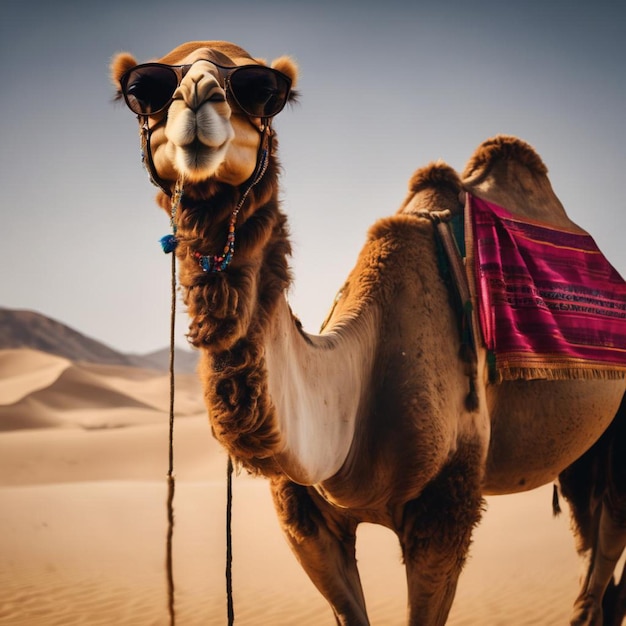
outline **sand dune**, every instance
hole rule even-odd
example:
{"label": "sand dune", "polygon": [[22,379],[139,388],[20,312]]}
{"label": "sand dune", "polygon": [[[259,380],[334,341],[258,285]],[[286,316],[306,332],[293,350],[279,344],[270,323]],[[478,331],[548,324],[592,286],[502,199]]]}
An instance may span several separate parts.
{"label": "sand dune", "polygon": [[[0,351],[0,526],[0,625],[96,624],[145,625],[169,624],[164,564],[166,527],[166,482],[168,442],[167,377],[148,372],[115,367],[84,366],[39,353]],[[453,626],[565,624],[577,589],[578,563],[565,514],[555,520],[551,516],[551,490],[549,486],[526,494],[488,499],[488,510],[478,531],[449,621]],[[195,379],[180,378],[181,411],[175,423],[175,463],[176,479],[174,551],[177,625],[226,624],[225,576],[225,454],[211,437]],[[233,523],[235,612],[237,625],[334,625],[331,611],[297,564],[280,533],[264,479],[235,476]],[[386,626],[405,623],[406,591],[398,544],[392,532],[366,524],[359,529],[358,556],[372,624]]]}
{"label": "sand dune", "polygon": [[17,402],[32,393],[50,386],[71,364],[67,359],[29,349],[17,350],[0,350],[0,401],[4,404],[9,405]]}
{"label": "sand dune", "polygon": [[[1,350],[0,355],[0,431],[61,426],[80,426],[86,428],[108,428],[163,421],[163,413],[169,412],[169,374],[124,366],[99,365],[84,363],[76,364],[60,357],[32,350]],[[189,415],[203,410],[199,385],[196,375],[177,375],[176,388],[176,410],[178,415]]]}

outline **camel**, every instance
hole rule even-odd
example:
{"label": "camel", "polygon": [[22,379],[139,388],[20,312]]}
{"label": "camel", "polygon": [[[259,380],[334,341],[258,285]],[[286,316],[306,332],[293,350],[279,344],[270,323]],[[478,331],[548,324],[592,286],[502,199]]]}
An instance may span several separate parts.
{"label": "camel", "polygon": [[440,625],[446,622],[474,529],[482,516],[485,495],[515,493],[549,483],[593,445],[613,420],[625,392],[625,379],[488,382],[485,348],[478,343],[474,360],[460,356],[459,319],[437,261],[435,223],[443,216],[460,214],[464,191],[494,199],[522,214],[530,203],[554,222],[570,225],[532,148],[512,137],[479,147],[462,180],[452,168],[438,161],[417,170],[410,181],[406,198],[396,213],[375,223],[319,334],[306,333],[285,297],[292,279],[288,262],[290,247],[286,216],[279,207],[278,142],[271,121],[295,95],[298,67],[290,57],[279,57],[270,66],[230,42],[208,41],[182,44],[155,63],[139,65],[130,53],[118,53],[110,67],[117,94],[139,118],[145,166],[158,189],[157,202],[169,213],[174,234],[163,245],[177,255],[180,284],[190,319],[188,340],[201,351],[199,371],[213,434],[240,467],[268,479],[280,526],[297,560],[329,604],[339,625],[369,624],[355,557],[356,528],[362,521],[384,525],[397,533],[407,574],[409,624]]}

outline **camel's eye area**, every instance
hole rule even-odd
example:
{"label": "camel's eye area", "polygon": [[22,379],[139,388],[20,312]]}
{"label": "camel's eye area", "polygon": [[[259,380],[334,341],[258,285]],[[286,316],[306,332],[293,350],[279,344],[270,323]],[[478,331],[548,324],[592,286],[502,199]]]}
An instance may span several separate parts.
{"label": "camel's eye area", "polygon": [[[279,113],[284,107],[288,99],[291,87],[291,81],[288,76],[272,68],[255,65],[225,67],[209,61],[219,72],[224,77],[226,90],[230,95],[237,106],[246,114],[252,117],[270,118]],[[147,63],[132,68],[120,77],[121,91],[129,108],[138,115],[155,115],[169,106],[175,92],[191,65],[172,66],[158,63]]]}
{"label": "camel's eye area", "polygon": [[177,72],[173,67],[157,64],[145,64],[133,68],[122,76],[120,80],[121,87],[127,104],[132,111],[139,115],[145,115],[156,114],[170,104],[172,97],[182,78],[182,72]]}
{"label": "camel's eye area", "polygon": [[262,66],[244,66],[238,68],[228,75],[226,82],[228,89],[241,109],[250,116],[263,118],[272,117],[281,111],[287,102],[291,86],[291,82],[288,77],[275,69]]}

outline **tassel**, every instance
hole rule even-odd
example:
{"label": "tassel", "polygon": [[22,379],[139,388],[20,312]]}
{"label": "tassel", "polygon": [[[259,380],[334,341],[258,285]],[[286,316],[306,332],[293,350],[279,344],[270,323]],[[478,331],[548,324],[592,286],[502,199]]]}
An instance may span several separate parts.
{"label": "tassel", "polygon": [[553,483],[553,496],[552,501],[553,517],[558,517],[562,511],[560,506],[559,497],[559,493],[557,485]]}
{"label": "tassel", "polygon": [[473,412],[477,410],[479,405],[479,401],[474,378],[471,374],[469,380],[469,391],[466,397],[465,401],[465,405],[468,411]]}
{"label": "tassel", "polygon": [[160,243],[165,254],[173,252],[176,248],[178,242],[175,236],[170,234],[164,236],[160,239]]}

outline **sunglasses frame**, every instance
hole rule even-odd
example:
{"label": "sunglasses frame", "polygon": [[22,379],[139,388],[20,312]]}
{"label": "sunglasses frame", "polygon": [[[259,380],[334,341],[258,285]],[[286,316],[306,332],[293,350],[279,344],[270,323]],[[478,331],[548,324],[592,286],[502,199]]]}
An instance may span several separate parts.
{"label": "sunglasses frame", "polygon": [[[245,114],[251,117],[271,118],[281,112],[289,99],[292,82],[288,76],[278,70],[264,65],[250,64],[239,66],[224,66],[208,59],[199,59],[193,62],[207,61],[217,68],[224,80],[224,89],[226,93]],[[167,109],[172,103],[176,89],[180,86],[182,80],[193,64],[171,65],[155,62],[136,65],[123,73],[119,80],[121,91],[127,106],[134,114],[146,117],[157,115]],[[277,75],[286,85],[286,90],[284,98],[279,108],[270,115],[260,116],[253,112],[248,111],[242,105],[232,87],[232,76],[238,72],[247,69],[254,69]],[[130,103],[128,92],[128,82],[133,72],[141,69],[151,67],[165,69],[174,73],[177,79],[176,86],[167,102],[160,108],[149,113],[137,111]]]}

